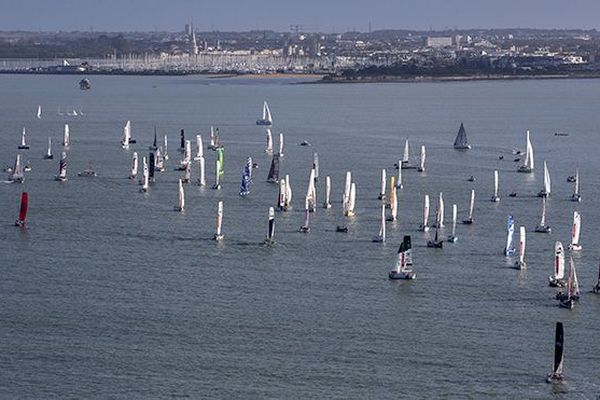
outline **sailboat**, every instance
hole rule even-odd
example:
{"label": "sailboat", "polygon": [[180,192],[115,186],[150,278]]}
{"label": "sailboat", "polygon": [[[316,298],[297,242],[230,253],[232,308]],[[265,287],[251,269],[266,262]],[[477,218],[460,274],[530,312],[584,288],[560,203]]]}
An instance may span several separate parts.
{"label": "sailboat", "polygon": [[26,128],[24,127],[23,126],[21,138],[21,142],[19,146],[18,145],[18,149],[24,150],[25,149],[29,149],[30,147],[26,142]]}
{"label": "sailboat", "polygon": [[14,166],[11,173],[8,178],[8,182],[15,183],[23,183],[24,181],[24,174],[23,167],[21,164],[21,155],[17,153]]}
{"label": "sailboat", "polygon": [[44,155],[44,159],[49,159],[49,160],[53,159],[52,148],[52,138],[50,137],[48,137],[48,146],[46,155]]}
{"label": "sailboat", "polygon": [[131,164],[131,168],[130,172],[129,179],[135,179],[137,175],[138,167],[138,156],[137,152],[134,152],[132,156]]}
{"label": "sailboat", "polygon": [[286,211],[285,207],[286,189],[286,180],[284,179],[280,179],[279,183],[278,200],[278,210],[281,211]]}
{"label": "sailboat", "polygon": [[[162,151],[162,147],[158,147],[155,152],[155,170],[159,172],[164,172],[165,168],[164,163],[164,159]],[[186,170],[186,174],[190,168],[191,164],[188,164]]]}
{"label": "sailboat", "polygon": [[[402,179],[402,168],[398,168],[398,173],[396,183],[396,188],[401,189],[403,188]],[[399,160],[397,165],[401,165],[401,160]]]}
{"label": "sailboat", "polygon": [[264,151],[267,153],[273,153],[273,141],[271,129],[266,129],[266,146]]}
{"label": "sailboat", "polygon": [[310,212],[314,212],[316,211],[317,203],[316,193],[315,174],[315,169],[313,168],[310,173],[309,180],[306,197],[308,203],[308,207]]}
{"label": "sailboat", "polygon": [[176,168],[176,170],[185,170],[186,166],[191,163],[191,141],[187,140],[186,140],[184,144],[184,150],[182,160],[181,159],[179,168]]}
{"label": "sailboat", "polygon": [[416,167],[410,163],[410,153],[408,137],[405,142],[403,157],[401,161],[401,164],[397,167],[401,168],[406,169],[415,169]]}
{"label": "sailboat", "polygon": [[578,251],[582,249],[580,242],[581,222],[581,217],[578,211],[574,211],[573,217],[572,236],[572,240],[569,246],[570,250]]}
{"label": "sailboat", "polygon": [[546,224],[546,199],[544,196],[542,199],[542,214],[540,224],[535,228],[535,232],[544,233],[551,233],[551,228],[550,226]]}
{"label": "sailboat", "polygon": [[538,192],[538,197],[548,197],[551,193],[551,181],[549,172],[546,161],[544,161],[544,185],[543,189]]}
{"label": "sailboat", "polygon": [[432,248],[443,248],[443,241],[439,239],[438,232],[439,234],[439,229],[436,225],[434,240],[428,240],[427,243],[427,247]]}
{"label": "sailboat", "polygon": [[418,169],[417,167],[418,172],[425,172],[425,166],[426,154],[426,150],[424,145],[421,146],[420,161]]}
{"label": "sailboat", "polygon": [[556,322],[555,334],[554,357],[554,363],[552,371],[546,378],[547,383],[561,383],[564,377],[563,375],[564,361],[563,357],[564,345],[564,335],[563,326],[562,322]]}
{"label": "sailboat", "polygon": [[164,144],[163,151],[164,149],[163,157],[165,161],[169,159],[168,152],[168,139],[167,135],[164,135]]}
{"label": "sailboat", "polygon": [[454,149],[461,150],[466,150],[471,149],[471,145],[469,144],[468,143],[466,132],[463,123],[461,122],[454,144]]}
{"label": "sailboat", "polygon": [[158,141],[156,127],[154,127],[154,136],[152,144],[149,146],[149,150],[152,151],[154,151],[158,149]]}
{"label": "sailboat", "polygon": [[262,125],[271,126],[273,122],[271,113],[268,105],[266,101],[264,101],[263,105],[262,114],[261,118],[260,118],[256,121],[256,125]]}
{"label": "sailboat", "polygon": [[412,258],[410,254],[411,250],[411,236],[405,235],[398,251],[398,258],[395,269],[389,272],[388,277],[393,280],[403,279],[404,280],[411,280],[416,278],[416,273],[410,268],[407,266],[412,265]]}
{"label": "sailboat", "polygon": [[15,226],[21,227],[25,227],[26,225],[26,219],[28,208],[28,193],[26,192],[22,192],[21,199],[20,209],[18,217],[15,222]]}
{"label": "sailboat", "polygon": [[593,288],[592,291],[593,293],[598,294],[600,293],[600,263],[599,265],[598,272],[598,276],[596,284]]}
{"label": "sailboat", "polygon": [[279,180],[279,154],[273,154],[271,164],[268,175],[267,180],[267,182],[272,183],[277,183]]}
{"label": "sailboat", "polygon": [[181,129],[180,132],[180,146],[179,150],[180,152],[184,152],[185,150],[186,141],[185,138],[185,134],[184,129]]}
{"label": "sailboat", "polygon": [[66,173],[67,171],[67,156],[65,152],[63,150],[61,157],[61,159],[59,163],[59,174],[55,176],[55,180],[60,181],[66,181],[67,179]]}
{"label": "sailboat", "polygon": [[350,193],[349,198],[347,202],[347,206],[345,214],[349,217],[353,217],[355,214],[356,189],[356,185],[353,181],[350,187]]}
{"label": "sailboat", "polygon": [[396,221],[397,217],[398,204],[397,193],[397,189],[395,185],[394,184],[394,176],[392,176],[391,179],[390,191],[389,200],[389,205],[391,214],[387,221],[392,221],[392,222]]}
{"label": "sailboat", "polygon": [[178,202],[176,206],[175,205],[174,210],[179,212],[183,212],[185,208],[185,196],[183,184],[182,179],[178,179]]}
{"label": "sailboat", "polygon": [[196,136],[196,143],[197,153],[193,160],[199,161],[202,157],[203,159],[203,143],[202,138],[200,134],[199,134],[197,135]]}
{"label": "sailboat", "polygon": [[554,270],[554,275],[549,276],[549,285],[553,287],[562,287],[565,285],[564,276],[565,265],[564,254],[564,249],[562,244],[560,241],[556,241],[555,244]]}
{"label": "sailboat", "polygon": [[533,148],[530,139],[530,134],[529,129],[526,133],[526,154],[524,164],[520,166],[517,171],[524,173],[529,173],[533,172],[534,168],[534,161]]}
{"label": "sailboat", "polygon": [[63,143],[62,143],[64,147],[69,147],[70,145],[70,132],[69,125],[67,124],[64,125],[63,139]]}
{"label": "sailboat", "polygon": [[285,175],[285,192],[284,207],[284,211],[288,210],[292,207],[291,203],[292,199],[292,192],[289,175]]}
{"label": "sailboat", "polygon": [[428,222],[430,210],[430,206],[429,195],[425,195],[424,200],[423,217],[423,221],[419,228],[419,230],[423,231],[424,232],[428,232],[429,230]]}
{"label": "sailboat", "polygon": [[325,185],[326,186],[325,191],[325,201],[323,207],[327,209],[331,208],[332,207],[330,199],[331,193],[331,180],[330,176],[326,176]]}
{"label": "sailboat", "polygon": [[279,157],[283,157],[284,155],[284,138],[283,133],[280,133],[279,136]]}
{"label": "sailboat", "polygon": [[474,222],[473,217],[474,206],[475,196],[475,190],[473,189],[472,188],[471,193],[469,209],[469,214],[467,218],[468,219],[462,220],[463,224],[471,224]]}
{"label": "sailboat", "polygon": [[318,153],[315,152],[313,155],[313,163],[312,167],[315,171],[315,182],[318,181],[319,175],[319,158]]}
{"label": "sailboat", "polygon": [[215,176],[215,182],[212,188],[216,190],[220,190],[221,188],[220,180],[221,172],[221,167],[220,160],[218,159],[216,159]]}
{"label": "sailboat", "polygon": [[524,260],[526,244],[526,230],[524,226],[520,226],[519,231],[519,259],[516,261],[515,266],[520,269],[522,269],[526,268],[526,263]]}
{"label": "sailboat", "polygon": [[241,182],[239,195],[242,196],[246,196],[251,193],[250,192],[250,183],[251,181],[250,176],[250,172],[251,164],[246,163],[243,169],[242,180]]}
{"label": "sailboat", "polygon": [[381,208],[381,212],[380,227],[379,234],[373,238],[373,242],[385,242],[386,236],[386,228],[385,209],[385,205],[386,204],[382,203]]}
{"label": "sailboat", "polygon": [[145,156],[142,160],[143,168],[143,172],[141,180],[142,187],[139,192],[147,192],[149,187],[149,171],[148,164]]}
{"label": "sailboat", "polygon": [[457,205],[453,203],[452,212],[452,230],[451,234],[448,238],[448,241],[452,243],[456,242],[458,239],[457,235],[456,237],[456,232],[457,212]]}
{"label": "sailboat", "polygon": [[580,181],[579,170],[577,167],[576,172],[574,186],[574,192],[571,197],[571,201],[579,202],[581,201],[580,188]]}
{"label": "sailboat", "polygon": [[437,212],[436,219],[436,226],[443,229],[444,225],[445,207],[444,205],[443,194],[444,193],[440,192],[439,197]]}
{"label": "sailboat", "polygon": [[575,266],[571,255],[570,257],[570,262],[569,271],[566,288],[567,288],[567,293],[561,296],[557,296],[561,308],[573,309],[575,306],[575,296],[579,297],[579,290],[575,270]]}
{"label": "sailboat", "polygon": [[128,120],[123,128],[123,132],[121,142],[121,147],[125,149],[129,147],[129,145],[131,142],[131,122]]}
{"label": "sailboat", "polygon": [[498,189],[499,189],[499,181],[498,170],[494,170],[494,194],[491,199],[492,202],[499,202],[500,200]]}
{"label": "sailboat", "polygon": [[505,256],[513,256],[515,251],[513,244],[514,226],[514,220],[512,215],[509,215],[507,221],[507,236],[506,245],[504,251]]}
{"label": "sailboat", "polygon": [[219,201],[218,204],[217,216],[216,227],[216,231],[213,237],[213,239],[217,241],[221,241],[224,239],[224,235],[222,233],[222,229],[223,207],[223,201]]}
{"label": "sailboat", "polygon": [[274,208],[270,206],[268,216],[268,226],[266,238],[264,242],[266,244],[273,244],[275,241],[274,232],[275,234],[275,215]]}
{"label": "sailboat", "polygon": [[382,169],[381,176],[381,181],[380,192],[378,196],[378,199],[381,200],[385,200],[386,185],[387,179],[386,174],[386,170],[384,169]]}
{"label": "sailboat", "polygon": [[191,163],[189,164],[187,164],[185,168],[184,173],[183,183],[185,183],[187,184],[191,182],[191,167],[192,169]]}
{"label": "sailboat", "polygon": [[149,174],[149,181],[153,183],[155,182],[155,156],[153,152],[149,152],[148,162]]}
{"label": "sailboat", "polygon": [[42,109],[40,104],[37,109],[36,116],[39,120],[40,119],[42,118]]}
{"label": "sailboat", "polygon": [[199,176],[197,182],[198,186],[204,186],[206,185],[205,172],[205,158],[203,157],[199,160],[198,164],[199,168]]}
{"label": "sailboat", "polygon": [[303,233],[307,233],[310,231],[309,220],[309,214],[310,216],[309,207],[309,200],[308,195],[305,199],[305,216],[304,225],[302,225],[299,229],[299,231]]}

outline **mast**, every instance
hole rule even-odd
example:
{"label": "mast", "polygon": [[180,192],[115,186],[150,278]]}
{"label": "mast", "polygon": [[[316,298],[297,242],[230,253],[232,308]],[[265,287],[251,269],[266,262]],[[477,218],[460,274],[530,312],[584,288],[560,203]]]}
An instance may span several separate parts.
{"label": "mast", "polygon": [[132,156],[131,167],[129,179],[135,179],[137,175],[138,167],[138,156],[137,152],[134,152]]}
{"label": "mast", "polygon": [[327,176],[326,179],[325,200],[324,204],[324,208],[331,208],[331,203],[330,199],[331,193],[331,180],[330,176]]}

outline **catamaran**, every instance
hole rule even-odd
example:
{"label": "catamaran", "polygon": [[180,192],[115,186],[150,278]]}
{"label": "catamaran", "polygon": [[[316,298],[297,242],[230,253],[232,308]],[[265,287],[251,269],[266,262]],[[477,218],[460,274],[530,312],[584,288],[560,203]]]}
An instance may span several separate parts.
{"label": "catamaran", "polygon": [[202,138],[200,134],[199,134],[197,135],[196,136],[196,143],[197,153],[193,160],[199,161],[202,157],[203,159],[203,145]]}
{"label": "catamaran", "polygon": [[576,172],[574,186],[574,192],[571,197],[571,201],[579,202],[581,201],[580,188],[580,183],[579,170],[577,167]]}
{"label": "catamaran", "polygon": [[317,197],[315,179],[315,169],[313,168],[310,173],[309,180],[306,197],[308,205],[309,212],[315,212],[317,207]]}
{"label": "catamaran", "polygon": [[21,162],[21,155],[17,153],[14,166],[11,173],[8,178],[8,182],[15,183],[23,183],[24,181],[24,173],[23,168]]}
{"label": "catamaran", "polygon": [[424,200],[423,217],[423,221],[419,228],[420,231],[427,232],[429,231],[428,221],[430,212],[430,206],[429,195],[425,195]]}
{"label": "catamaran", "polygon": [[436,226],[439,228],[443,228],[444,226],[445,207],[444,205],[443,194],[444,193],[440,192],[437,210],[436,221]]}
{"label": "catamaran", "polygon": [[66,181],[67,179],[66,172],[67,174],[67,155],[63,150],[61,157],[61,159],[59,163],[59,174],[55,176],[55,180],[60,181]]}
{"label": "catamaran", "polygon": [[271,113],[268,105],[266,101],[264,101],[263,106],[262,113],[262,117],[260,118],[256,121],[256,125],[262,125],[271,126],[273,122]]}
{"label": "catamaran", "polygon": [[28,193],[26,192],[22,192],[21,199],[20,209],[18,217],[15,222],[15,226],[21,227],[25,227],[26,225],[26,219],[28,208]]}
{"label": "catamaran", "polygon": [[513,244],[514,226],[514,220],[512,215],[509,215],[507,221],[507,236],[506,245],[504,251],[505,256],[513,256],[515,251]]}
{"label": "catamaran", "polygon": [[44,156],[44,159],[49,159],[49,160],[53,159],[52,148],[52,138],[50,137],[48,137],[48,145],[47,152]]}
{"label": "catamaran", "polygon": [[573,217],[572,234],[572,240],[569,246],[570,250],[578,251],[582,249],[580,242],[581,222],[581,217],[579,211],[574,211]]}
{"label": "catamaran", "polygon": [[299,229],[299,231],[303,233],[307,233],[310,231],[309,220],[310,219],[309,214],[310,216],[309,207],[309,200],[308,195],[305,199],[305,214],[304,225],[302,225]]}
{"label": "catamaran", "polygon": [[520,269],[525,269],[526,267],[526,262],[524,261],[526,244],[526,230],[524,226],[520,226],[519,231],[519,259],[516,261],[515,266]]}
{"label": "catamaran", "polygon": [[600,263],[599,265],[598,272],[598,276],[597,281],[595,285],[592,290],[593,293],[598,294],[600,293]]}
{"label": "catamaran", "polygon": [[272,183],[277,183],[279,180],[279,165],[280,161],[279,154],[273,154],[271,164],[268,175],[267,180],[267,182]]}
{"label": "catamaran", "polygon": [[556,241],[555,244],[554,270],[554,275],[549,276],[549,285],[553,287],[564,287],[565,283],[564,278],[565,263],[564,254],[564,249],[562,244],[560,241]]}
{"label": "catamaran", "polygon": [[183,212],[185,208],[185,196],[183,184],[182,179],[178,179],[178,202],[176,206],[175,205],[174,210],[179,212]]}
{"label": "catamaran", "polygon": [[499,189],[499,179],[498,170],[495,170],[494,173],[494,194],[491,199],[492,202],[499,202],[500,200],[498,189]]}
{"label": "catamaran", "polygon": [[385,200],[386,193],[386,181],[387,183],[386,170],[384,169],[382,169],[381,174],[381,181],[380,192],[378,196],[378,199],[381,200]]}
{"label": "catamaran", "polygon": [[67,124],[64,125],[63,140],[63,146],[66,147],[70,146],[70,132],[69,125]]}
{"label": "catamaran", "polygon": [[142,158],[143,172],[141,182],[142,187],[139,192],[147,192],[149,187],[149,171],[148,164],[145,156]]}
{"label": "catamaran", "polygon": [[461,122],[454,144],[454,149],[461,150],[466,150],[471,149],[471,145],[469,144],[468,143],[466,132],[463,123]]}
{"label": "catamaran", "polygon": [[551,181],[549,172],[546,161],[544,161],[544,185],[542,189],[538,194],[539,197],[548,197],[551,193]]}
{"label": "catamaran", "polygon": [[325,182],[325,187],[326,185],[325,192],[325,197],[324,208],[328,209],[332,207],[330,199],[331,193],[331,180],[330,176],[327,176]]}
{"label": "catamaran", "polygon": [[530,139],[530,134],[529,129],[526,133],[526,154],[524,164],[520,166],[517,171],[524,173],[529,173],[533,172],[534,168],[534,161],[533,148]]}
{"label": "catamaran", "polygon": [[283,133],[280,133],[279,136],[279,157],[283,157],[284,155],[284,138]]}
{"label": "catamaran", "polygon": [[373,238],[373,242],[385,242],[386,236],[386,228],[385,209],[385,205],[386,204],[382,203],[381,208],[381,212],[380,227],[379,234]]}
{"label": "catamaran", "polygon": [[563,353],[564,349],[564,335],[563,326],[562,322],[556,322],[555,334],[554,357],[554,363],[552,371],[546,378],[547,383],[562,383],[564,377],[563,373],[564,365]]}
{"label": "catamaran", "polygon": [[275,215],[274,208],[270,206],[268,216],[268,226],[266,238],[264,242],[266,244],[273,244],[275,241],[274,232],[275,234]]}
{"label": "catamaran", "polygon": [[266,129],[266,146],[264,152],[272,154],[273,152],[273,141],[271,129]]}
{"label": "catamaran", "polygon": [[222,229],[223,207],[223,201],[219,201],[218,204],[217,216],[216,227],[216,231],[213,237],[213,239],[217,241],[221,241],[224,239],[224,235],[222,233]]}
{"label": "catamaran", "polygon": [[[398,168],[398,173],[396,183],[396,188],[401,189],[403,188],[402,179],[402,168]],[[401,160],[399,160],[397,165],[401,165]]]}
{"label": "catamaran", "polygon": [[43,118],[42,117],[42,110],[41,105],[39,105],[36,113],[36,117],[39,119]]}
{"label": "catamaran", "polygon": [[416,273],[408,266],[412,264],[412,258],[410,254],[411,250],[411,236],[405,235],[403,241],[399,247],[398,254],[398,258],[395,269],[389,272],[388,277],[393,280],[401,279],[406,280],[411,280],[416,278]]}
{"label": "catamaran", "polygon": [[438,236],[439,230],[439,229],[436,225],[434,240],[428,240],[427,243],[427,247],[432,248],[443,248],[443,241],[439,239],[439,234]]}
{"label": "catamaran", "polygon": [[251,160],[250,162],[250,166],[247,162],[244,166],[242,175],[242,179],[240,187],[239,195],[242,196],[246,196],[251,193],[250,192],[250,184],[251,180],[250,178],[251,164]]}
{"label": "catamaran", "polygon": [[131,142],[131,122],[128,120],[123,128],[123,133],[121,141],[121,147],[125,149],[129,147],[129,145]]}
{"label": "catamaran", "polygon": [[403,157],[401,161],[401,164],[397,167],[405,169],[415,169],[416,167],[410,163],[410,153],[408,137],[405,142]]}
{"label": "catamaran", "polygon": [[398,208],[397,190],[396,186],[394,184],[394,176],[392,176],[391,179],[390,191],[389,200],[390,214],[391,212],[390,218],[388,218],[388,221],[392,221],[392,222],[396,221]]}
{"label": "catamaran", "polygon": [[137,175],[138,167],[138,156],[137,152],[134,152],[132,156],[131,167],[130,176],[129,174],[129,179],[135,179]]}
{"label": "catamaran", "polygon": [[473,217],[474,206],[475,196],[475,192],[473,188],[471,191],[470,203],[469,208],[469,214],[467,218],[468,219],[462,220],[463,224],[471,224],[474,222]]}
{"label": "catamaran", "polygon": [[457,205],[453,203],[452,212],[452,230],[451,234],[448,238],[448,241],[452,243],[456,242],[458,239],[457,235],[456,237],[456,232],[457,212]]}
{"label": "catamaran", "polygon": [[21,142],[19,146],[18,145],[18,149],[25,150],[25,149],[29,149],[30,147],[26,142],[26,128],[24,127],[23,126],[21,138]]}
{"label": "catamaran", "polygon": [[535,232],[544,233],[551,233],[551,228],[550,226],[546,224],[546,199],[544,196],[542,199],[542,214],[540,224],[535,228]]}
{"label": "catamaran", "polygon": [[417,167],[418,172],[425,172],[425,166],[426,154],[426,150],[424,145],[421,146],[420,161],[418,169]]}

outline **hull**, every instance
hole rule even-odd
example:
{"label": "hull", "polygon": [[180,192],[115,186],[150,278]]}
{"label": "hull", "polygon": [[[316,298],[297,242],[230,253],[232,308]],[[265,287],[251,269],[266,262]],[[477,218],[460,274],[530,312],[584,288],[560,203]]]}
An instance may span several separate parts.
{"label": "hull", "polygon": [[571,197],[571,201],[577,202],[581,202],[581,196],[577,194],[573,194]]}
{"label": "hull", "polygon": [[563,279],[558,279],[552,276],[551,276],[547,279],[549,279],[549,286],[554,287],[559,287],[561,288],[566,286],[566,281]]}
{"label": "hull", "polygon": [[268,120],[263,119],[259,119],[256,121],[256,125],[263,126],[272,126],[272,122]]}
{"label": "hull", "polygon": [[399,272],[395,271],[391,271],[388,275],[389,279],[394,280],[412,280],[416,278],[416,273],[413,271],[405,271]]}
{"label": "hull", "polygon": [[467,224],[468,225],[473,224],[474,220],[473,222],[473,219],[467,219],[462,221],[463,224]]}
{"label": "hull", "polygon": [[517,172],[524,173],[532,173],[533,171],[534,170],[530,168],[525,166],[520,166],[517,170]]}
{"label": "hull", "polygon": [[427,243],[427,247],[430,248],[443,248],[443,242],[441,241],[437,241],[439,242],[429,240]]}
{"label": "hull", "polygon": [[582,246],[578,244],[570,244],[568,247],[569,250],[576,251],[582,250]]}
{"label": "hull", "polygon": [[536,226],[535,231],[535,232],[542,233],[551,233],[551,227],[549,226],[545,226],[539,225],[541,226]]}

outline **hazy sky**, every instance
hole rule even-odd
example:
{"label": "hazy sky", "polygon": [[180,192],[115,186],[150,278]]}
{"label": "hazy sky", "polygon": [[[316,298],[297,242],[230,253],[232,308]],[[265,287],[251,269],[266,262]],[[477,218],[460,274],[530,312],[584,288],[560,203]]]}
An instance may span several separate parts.
{"label": "hazy sky", "polygon": [[354,28],[366,32],[370,20],[374,29],[393,28],[420,29],[523,27],[542,28],[600,28],[600,0],[348,0],[0,0],[0,30],[88,30],[92,27],[96,30],[121,31],[182,30],[185,23],[192,20],[199,30],[239,30],[260,29],[289,30],[291,24],[300,25],[307,31],[339,32]]}

